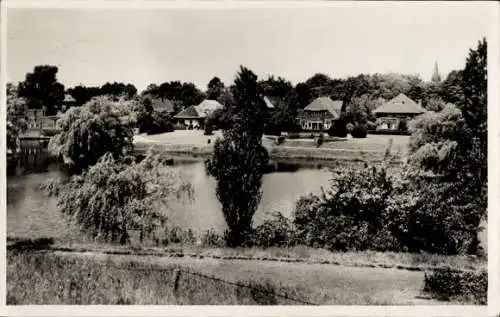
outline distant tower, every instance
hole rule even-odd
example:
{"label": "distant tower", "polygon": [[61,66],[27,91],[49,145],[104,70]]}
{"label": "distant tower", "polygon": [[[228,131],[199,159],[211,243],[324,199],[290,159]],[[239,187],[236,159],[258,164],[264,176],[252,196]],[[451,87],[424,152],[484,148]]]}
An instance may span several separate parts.
{"label": "distant tower", "polygon": [[436,60],[434,67],[433,75],[432,76],[431,81],[437,83],[441,82],[441,77],[439,73],[438,66],[438,64]]}

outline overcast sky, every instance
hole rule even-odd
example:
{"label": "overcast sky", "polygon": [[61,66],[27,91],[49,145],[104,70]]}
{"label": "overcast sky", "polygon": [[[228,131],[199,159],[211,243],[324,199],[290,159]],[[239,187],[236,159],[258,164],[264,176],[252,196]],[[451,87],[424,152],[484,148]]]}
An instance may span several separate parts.
{"label": "overcast sky", "polygon": [[463,68],[468,49],[476,46],[479,39],[487,35],[492,7],[474,3],[419,3],[394,6],[389,4],[302,9],[191,10],[185,9],[128,10],[110,9],[9,9],[7,16],[7,78],[15,82],[22,81],[35,65],[50,64],[59,66],[58,80],[68,87],[81,83],[85,85],[100,85],[108,81],[132,83],[141,91],[149,84],[175,80],[194,82],[202,90],[213,76],[218,76],[227,84],[231,83],[240,64],[247,66],[261,77],[270,74],[282,76],[295,83],[304,80],[318,72],[341,78],[362,73],[380,73],[395,72],[418,75],[425,80],[429,80],[436,60],[444,77],[450,70]]}

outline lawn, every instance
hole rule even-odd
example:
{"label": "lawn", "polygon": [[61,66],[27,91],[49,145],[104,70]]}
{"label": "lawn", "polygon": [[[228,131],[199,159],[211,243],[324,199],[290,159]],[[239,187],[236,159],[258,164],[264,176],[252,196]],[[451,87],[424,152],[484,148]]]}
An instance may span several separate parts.
{"label": "lawn", "polygon": [[[263,143],[268,149],[272,157],[285,158],[312,159],[319,159],[326,160],[331,159],[368,160],[374,157],[376,160],[380,160],[392,141],[391,152],[399,156],[404,156],[407,152],[409,137],[397,135],[368,135],[368,137],[363,139],[357,139],[350,137],[344,139],[338,138],[332,139],[326,138],[324,143],[319,149],[311,138],[295,139],[286,139],[284,143],[278,146],[273,142],[276,137],[270,136],[263,136]],[[209,136],[203,135],[203,131],[195,130],[177,130],[173,132],[154,135],[141,134],[134,137],[134,141],[139,149],[152,145],[158,145],[168,151],[197,155],[205,155],[211,153],[213,146],[213,141],[222,134],[220,131],[215,131],[213,135]],[[211,141],[210,145],[207,140]]]}

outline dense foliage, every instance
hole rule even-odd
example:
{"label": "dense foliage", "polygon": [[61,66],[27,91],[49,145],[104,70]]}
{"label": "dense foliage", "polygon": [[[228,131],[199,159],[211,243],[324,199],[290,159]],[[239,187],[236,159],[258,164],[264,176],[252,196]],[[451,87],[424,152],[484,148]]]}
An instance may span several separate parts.
{"label": "dense foliage", "polygon": [[206,168],[208,173],[216,178],[217,182],[216,192],[218,198],[222,205],[222,211],[228,227],[228,236],[227,241],[228,245],[235,246],[241,245],[251,230],[252,218],[257,209],[262,194],[261,189],[263,172],[268,160],[267,150],[262,146],[262,138],[264,127],[265,105],[258,93],[257,76],[249,70],[242,67],[235,81],[234,96],[235,101],[230,110],[232,117],[231,127],[223,131],[223,138],[218,138],[215,142],[213,156],[206,161]]}
{"label": "dense foliage", "polygon": [[137,112],[137,124],[139,133],[146,133],[149,135],[175,131],[174,130],[173,119],[166,111],[160,111],[154,110],[151,104],[151,100],[146,98],[143,102],[143,104]]}
{"label": "dense foliage", "polygon": [[129,242],[132,231],[138,232],[141,242],[145,239],[157,240],[160,230],[164,231],[169,211],[169,204],[175,200],[192,197],[192,190],[190,185],[181,181],[182,178],[175,174],[173,170],[163,165],[167,158],[156,152],[152,152],[143,160],[139,163],[135,163],[133,158],[117,160],[109,152],[100,158],[98,162],[80,175],[72,176],[69,181],[51,180],[43,185],[47,193],[57,197],[59,207],[61,211],[71,217],[86,231],[95,237],[99,237],[107,241],[125,243]]}
{"label": "dense foliage", "polygon": [[51,140],[49,144],[49,149],[54,155],[62,160],[72,173],[80,173],[88,167],[95,164],[101,156],[108,152],[112,154],[116,158],[122,157],[124,151],[132,149],[133,128],[135,121],[131,110],[134,106],[124,101],[114,102],[104,97],[96,97],[82,107],[70,108],[68,111],[61,115],[56,124],[59,131]]}
{"label": "dense foliage", "polygon": [[11,84],[7,84],[7,112],[6,137],[7,149],[14,153],[18,150],[18,140],[19,134],[25,132],[28,128],[28,124],[26,118],[27,103],[26,99],[18,97],[17,90],[15,86]]}
{"label": "dense foliage", "polygon": [[339,120],[334,121],[332,125],[330,127],[327,132],[329,136],[341,137],[343,138],[347,137],[348,131],[346,123],[343,119],[339,119]]}
{"label": "dense foliage", "polygon": [[365,125],[362,125],[360,124],[353,127],[350,133],[353,138],[366,138],[367,136],[367,129]]}
{"label": "dense foliage", "polygon": [[55,115],[59,107],[61,106],[64,99],[64,85],[58,82],[56,77],[58,70],[57,66],[41,65],[35,67],[32,73],[28,73],[24,81],[19,83],[18,91],[19,97],[25,98],[30,109],[46,109],[46,115]]}

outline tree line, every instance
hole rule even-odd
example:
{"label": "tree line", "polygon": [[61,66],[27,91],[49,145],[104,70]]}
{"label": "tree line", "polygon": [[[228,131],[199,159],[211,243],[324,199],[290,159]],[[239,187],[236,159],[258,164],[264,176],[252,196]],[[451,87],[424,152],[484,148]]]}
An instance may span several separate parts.
{"label": "tree line", "polygon": [[[273,97],[278,104],[276,117],[286,117],[279,123],[287,125],[289,118],[295,118],[299,109],[304,109],[315,97],[328,96],[334,100],[342,100],[344,104],[342,111],[346,122],[363,124],[374,119],[370,112],[383,102],[391,99],[402,92],[417,102],[421,102],[424,107],[431,110],[440,110],[448,103],[459,103],[464,97],[462,89],[463,83],[463,70],[454,70],[441,82],[423,80],[417,76],[393,73],[385,74],[362,74],[346,78],[336,78],[320,73],[315,74],[306,80],[295,85],[283,77],[271,75],[258,81],[259,94]],[[159,84],[151,83],[140,94],[134,84],[118,82],[108,82],[101,86],[91,86],[79,85],[67,88],[57,80],[58,67],[50,65],[38,65],[17,86],[19,97],[26,99],[29,108],[38,109],[45,108],[48,115],[53,115],[60,111],[65,95],[70,95],[75,100],[74,105],[81,106],[95,97],[105,95],[111,96],[116,100],[120,98],[130,99],[145,96],[155,99],[169,99],[175,103],[176,111],[198,104],[205,98],[217,100],[224,105],[231,104],[235,88],[234,84],[227,86],[217,77],[213,77],[207,84],[204,90],[189,82],[172,81]]]}

